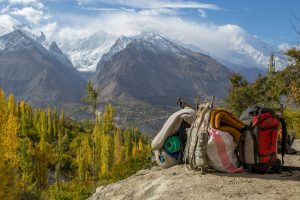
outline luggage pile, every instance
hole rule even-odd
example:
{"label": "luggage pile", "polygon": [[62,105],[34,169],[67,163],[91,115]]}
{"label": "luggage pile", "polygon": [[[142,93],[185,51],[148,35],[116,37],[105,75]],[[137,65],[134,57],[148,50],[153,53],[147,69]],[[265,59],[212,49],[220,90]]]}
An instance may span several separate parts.
{"label": "luggage pile", "polygon": [[[267,108],[256,106],[249,108],[243,112],[240,118],[236,118],[233,114],[222,108],[213,108],[213,102],[198,105],[196,110],[191,106],[182,104],[182,109],[170,116],[160,131],[153,140],[151,144],[157,164],[163,168],[167,168],[179,164],[185,164],[187,171],[198,171],[206,174],[208,167],[221,172],[234,173],[248,171],[259,173],[268,173],[281,172],[284,163],[283,158],[286,151],[281,152],[281,160],[278,156],[278,149],[286,149],[286,142],[287,134],[286,125],[284,119],[277,115],[271,110]],[[279,138],[279,132],[281,133]]]}

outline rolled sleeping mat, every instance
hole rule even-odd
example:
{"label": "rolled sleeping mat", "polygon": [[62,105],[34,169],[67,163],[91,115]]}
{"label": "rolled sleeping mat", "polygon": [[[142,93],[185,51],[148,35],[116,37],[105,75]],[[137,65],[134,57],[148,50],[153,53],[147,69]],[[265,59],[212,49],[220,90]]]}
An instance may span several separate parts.
{"label": "rolled sleeping mat", "polygon": [[158,151],[156,151],[154,152],[157,164],[161,167],[164,168],[168,168],[178,164],[178,160],[177,160],[166,152],[163,148],[160,152]]}
{"label": "rolled sleeping mat", "polygon": [[174,135],[175,136],[168,137],[165,142],[163,148],[164,146],[165,151],[172,154],[172,153],[179,152],[181,149],[181,144],[180,140],[178,136]]}
{"label": "rolled sleeping mat", "polygon": [[196,111],[190,108],[186,107],[186,108],[180,110],[172,114],[165,123],[162,128],[159,132],[154,138],[151,143],[152,150],[160,150],[162,149],[166,139],[171,136],[177,133],[181,125],[183,120],[185,120],[190,126],[193,121],[194,120]]}

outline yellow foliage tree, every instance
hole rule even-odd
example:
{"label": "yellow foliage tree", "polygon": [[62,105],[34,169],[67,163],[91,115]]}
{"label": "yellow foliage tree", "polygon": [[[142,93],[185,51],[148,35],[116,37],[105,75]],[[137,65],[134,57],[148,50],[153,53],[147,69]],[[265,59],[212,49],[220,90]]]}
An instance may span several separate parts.
{"label": "yellow foliage tree", "polygon": [[[18,187],[19,182],[18,173],[19,159],[17,155],[17,151],[19,140],[17,135],[18,125],[17,117],[13,113],[14,108],[11,107],[11,111],[6,122],[2,125],[1,129],[0,140],[0,152],[1,150],[0,157],[0,199],[16,199],[19,191],[19,185]],[[14,103],[11,98],[11,106],[15,104]]]}
{"label": "yellow foliage tree", "polygon": [[136,143],[133,144],[132,153],[132,157],[135,158],[136,158],[137,154],[137,149],[136,145],[137,147]]}
{"label": "yellow foliage tree", "polygon": [[114,137],[114,165],[116,165],[120,164],[123,160],[124,155],[123,148],[122,149],[123,143],[122,134],[120,129],[118,129],[115,134]]}
{"label": "yellow foliage tree", "polygon": [[138,144],[138,151],[141,152],[144,150],[142,139],[140,136]]}
{"label": "yellow foliage tree", "polygon": [[104,175],[108,173],[109,172],[110,162],[112,155],[110,153],[111,146],[112,140],[111,136],[107,134],[105,134],[104,136],[103,134],[103,139],[101,145],[101,174]]}
{"label": "yellow foliage tree", "polygon": [[76,160],[78,167],[78,172],[79,180],[80,182],[84,182],[88,181],[89,173],[89,169],[91,168],[92,162],[92,150],[89,143],[89,137],[85,136],[84,136],[78,149],[77,150],[77,155]]}

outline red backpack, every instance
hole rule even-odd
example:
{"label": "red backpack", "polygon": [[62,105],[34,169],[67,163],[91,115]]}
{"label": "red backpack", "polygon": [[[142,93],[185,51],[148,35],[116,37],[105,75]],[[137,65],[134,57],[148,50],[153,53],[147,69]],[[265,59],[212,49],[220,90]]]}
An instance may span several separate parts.
{"label": "red backpack", "polygon": [[245,129],[242,132],[240,140],[238,145],[237,152],[239,158],[242,164],[250,171],[260,173],[268,173],[281,172],[283,164],[284,150],[282,153],[282,160],[278,159],[277,150],[277,146],[278,130],[281,124],[282,127],[281,148],[285,149],[286,138],[286,134],[287,134],[285,121],[280,117],[276,115],[272,110],[258,106],[250,108],[243,112],[240,118],[246,125]]}

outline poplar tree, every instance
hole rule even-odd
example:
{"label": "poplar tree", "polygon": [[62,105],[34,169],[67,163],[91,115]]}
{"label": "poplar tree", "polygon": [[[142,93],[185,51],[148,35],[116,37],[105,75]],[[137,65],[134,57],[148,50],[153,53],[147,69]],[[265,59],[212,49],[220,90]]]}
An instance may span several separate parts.
{"label": "poplar tree", "polygon": [[8,112],[12,112],[15,113],[15,103],[14,96],[11,94],[8,98],[7,107],[8,105]]}
{"label": "poplar tree", "polygon": [[109,151],[111,139],[109,135],[108,134],[104,134],[102,140],[103,138],[101,146],[101,174],[104,175],[108,173],[109,167],[109,155],[110,157]]}
{"label": "poplar tree", "polygon": [[123,160],[124,154],[123,149],[122,145],[123,147],[123,141],[122,134],[120,129],[118,129],[115,134],[114,137],[114,165],[116,165],[120,164]]}
{"label": "poplar tree", "polygon": [[98,118],[96,115],[96,120],[93,131],[92,135],[93,147],[93,158],[92,162],[93,170],[94,180],[97,184],[101,169],[101,156],[103,133],[101,132],[101,128],[99,124]]}
{"label": "poplar tree", "polygon": [[131,142],[131,138],[129,132],[129,130],[124,130],[124,137],[125,141],[124,142],[125,156],[125,160],[129,160],[131,156],[131,144],[130,146]]}
{"label": "poplar tree", "polygon": [[19,185],[18,174],[19,158],[17,154],[17,150],[19,143],[19,139],[17,135],[18,125],[17,117],[14,114],[14,107],[13,109],[14,102],[12,94],[9,99],[9,113],[7,121],[3,124],[1,128],[0,142],[1,148],[0,163],[0,198],[3,199],[7,197],[13,199],[17,198],[17,195],[19,191]]}
{"label": "poplar tree", "polygon": [[48,168],[47,170],[49,160],[51,155],[51,151],[47,142],[46,141],[46,116],[45,112],[41,111],[38,112],[39,116],[39,120],[37,125],[37,129],[40,136],[40,140],[36,148],[35,149],[35,160],[36,158],[35,164],[35,168],[37,179],[37,183],[38,189],[44,189],[47,185],[47,174]]}
{"label": "poplar tree", "polygon": [[141,136],[139,139],[138,146],[138,150],[139,152],[143,152],[144,149],[143,144]]}
{"label": "poplar tree", "polygon": [[18,149],[19,149],[18,153],[20,160],[21,177],[20,186],[21,186],[23,195],[26,194],[30,193],[34,193],[36,188],[35,187],[34,167],[32,160],[34,152],[33,153],[33,148],[32,143],[28,137],[27,137],[20,139],[20,144]]}
{"label": "poplar tree", "polygon": [[78,165],[78,173],[79,181],[83,183],[87,181],[89,176],[89,169],[91,168],[92,164],[92,150],[89,143],[89,139],[88,135],[84,135],[82,140],[78,149],[77,150],[77,154],[76,161]]}
{"label": "poplar tree", "polygon": [[[88,81],[86,89],[86,95],[82,98],[82,102],[83,102],[87,104],[92,107],[92,109],[95,122],[96,120],[96,114],[97,102],[98,92],[95,90],[91,81]],[[93,169],[94,187],[94,192],[96,189],[97,176],[96,167],[96,142],[94,137],[92,137],[92,143],[93,163],[92,167],[93,165],[92,171]]]}
{"label": "poplar tree", "polygon": [[132,157],[135,158],[136,158],[137,154],[137,145],[135,141],[133,143],[132,153]]}
{"label": "poplar tree", "polygon": [[62,109],[59,119],[58,130],[58,135],[56,147],[56,152],[57,162],[55,166],[55,175],[56,189],[56,193],[59,198],[60,195],[60,174],[62,158],[63,150],[63,137],[64,137],[66,133],[65,132],[64,124],[65,122],[64,109]]}
{"label": "poplar tree", "polygon": [[48,107],[47,112],[47,132],[48,136],[53,137],[52,126],[52,113],[50,107]]}

